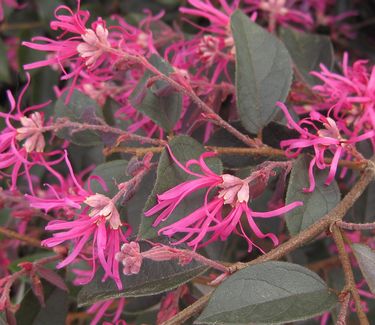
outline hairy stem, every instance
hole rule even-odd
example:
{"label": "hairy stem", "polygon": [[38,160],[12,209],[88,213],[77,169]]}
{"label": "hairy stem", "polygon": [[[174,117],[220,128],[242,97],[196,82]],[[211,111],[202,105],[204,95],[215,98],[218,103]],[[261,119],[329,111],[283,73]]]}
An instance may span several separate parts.
{"label": "hairy stem", "polygon": [[340,228],[342,229],[349,230],[360,230],[358,231],[365,230],[371,230],[375,229],[375,223],[364,223],[362,224],[350,223],[342,221],[337,221],[336,225]]}
{"label": "hairy stem", "polygon": [[351,296],[350,292],[346,294],[341,304],[340,312],[339,313],[336,324],[339,325],[346,325],[346,319],[348,314],[349,308],[349,304]]}
{"label": "hairy stem", "polygon": [[17,232],[4,227],[0,226],[0,234],[2,234],[9,238],[18,240],[23,242],[29,245],[40,248],[46,248],[42,246],[41,247],[41,243],[38,239],[21,234]]}
{"label": "hairy stem", "polygon": [[74,122],[69,120],[65,119],[59,119],[52,125],[43,128],[43,131],[48,131],[55,132],[64,128],[71,128],[72,133],[84,131],[86,130],[99,131],[106,133],[110,133],[118,135],[122,141],[135,141],[148,144],[159,146],[164,146],[167,142],[163,140],[137,135],[123,130],[115,127],[110,126],[106,124],[93,124]]}
{"label": "hairy stem", "polygon": [[345,279],[346,285],[352,296],[355,303],[358,318],[361,325],[369,325],[369,322],[365,313],[362,307],[361,301],[356,285],[351,265],[349,256],[345,248],[345,243],[341,231],[337,226],[338,225],[333,225],[332,230],[332,234],[338,250],[340,260],[343,268]]}
{"label": "hairy stem", "polygon": [[[285,152],[283,150],[266,146],[255,148],[229,147],[205,146],[205,150],[213,151],[221,155],[232,155],[255,156],[262,156],[270,158],[286,158]],[[133,154],[139,157],[141,157],[150,152],[153,153],[160,153],[165,148],[163,146],[159,146],[155,147],[112,147],[103,149],[105,157],[114,153],[124,153]],[[361,170],[365,169],[366,165],[366,160],[362,161],[358,161],[340,160],[338,164],[339,166],[344,167],[355,170]],[[328,164],[331,163],[332,159],[328,158],[324,161]]]}

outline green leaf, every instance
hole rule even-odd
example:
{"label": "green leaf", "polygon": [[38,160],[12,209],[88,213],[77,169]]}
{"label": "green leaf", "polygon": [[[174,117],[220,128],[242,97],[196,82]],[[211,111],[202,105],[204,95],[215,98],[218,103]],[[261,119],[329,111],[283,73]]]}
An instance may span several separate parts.
{"label": "green leaf", "polygon": [[308,193],[303,192],[303,188],[309,188],[309,178],[308,173],[309,165],[309,161],[306,156],[302,155],[295,162],[290,177],[286,198],[286,205],[296,201],[303,201],[303,206],[297,207],[286,214],[286,220],[288,229],[291,235],[293,236],[312,225],[338,204],[340,200],[340,192],[337,184],[335,180],[328,186],[324,184],[328,172],[315,169],[314,174],[316,185],[314,192]]}
{"label": "green leaf", "polygon": [[99,165],[92,171],[91,175],[99,176],[103,179],[106,184],[108,188],[108,192],[103,189],[99,182],[95,179],[91,180],[91,190],[95,193],[99,193],[104,194],[112,198],[118,191],[117,185],[130,179],[130,178],[126,173],[127,166],[128,162],[125,160],[115,160],[113,161],[107,162]]}
{"label": "green leaf", "polygon": [[311,271],[299,265],[285,262],[268,262],[248,267],[237,272],[224,281],[214,292],[207,306],[196,322],[198,324],[282,324],[310,318],[319,315],[335,306],[338,297],[331,293],[322,279]]}
{"label": "green leaf", "polygon": [[[181,114],[182,104],[182,98],[181,94],[177,93],[164,81],[157,81],[148,89],[146,85],[149,78],[153,76],[153,74],[147,71],[131,95],[130,97],[130,101],[134,108],[146,115],[153,121],[168,132],[172,131]],[[174,71],[172,67],[165,61],[157,55],[153,55],[150,59],[150,63],[153,65],[163,73],[168,75]]]}
{"label": "green leaf", "polygon": [[2,40],[0,38],[0,57],[2,58],[0,61],[0,81],[3,82],[10,83],[10,76],[9,63],[7,59],[5,59],[7,56],[7,51],[6,46]]}
{"label": "green leaf", "polygon": [[276,101],[284,101],[288,94],[292,79],[292,62],[288,52],[283,43],[278,40],[275,36],[269,33],[263,28],[250,20],[250,18],[240,11],[236,11],[231,18],[231,24],[236,50],[236,81],[237,103],[241,121],[245,128],[251,133],[256,134],[266,125],[272,120],[277,112],[275,105]]}
{"label": "green leaf", "polygon": [[[97,272],[94,279],[87,285],[82,288],[78,295],[78,304],[81,306],[92,304],[100,300],[122,297],[137,297],[155,295],[175,288],[189,281],[207,270],[206,266],[199,263],[194,260],[188,264],[183,266],[179,265],[177,260],[173,260],[160,262],[156,262],[148,259],[144,259],[139,273],[135,275],[123,275],[121,271],[121,278],[123,285],[123,289],[119,290],[113,281],[110,279],[102,283],[102,278],[104,273],[102,270]],[[151,245],[147,242],[140,242],[141,252],[150,249]],[[169,242],[163,238],[156,238],[155,242],[167,244]],[[179,247],[186,248],[185,246]]]}
{"label": "green leaf", "polygon": [[371,291],[371,292],[375,294],[375,251],[369,247],[365,245],[361,244],[353,244],[352,246],[354,254],[361,270]]}
{"label": "green leaf", "polygon": [[64,325],[68,310],[68,294],[67,292],[55,287],[42,279],[45,301],[45,307],[41,306],[31,290],[29,290],[21,303],[20,309],[16,312],[17,325],[48,325],[52,324],[57,325]]}
{"label": "green leaf", "polygon": [[334,61],[334,50],[330,38],[327,36],[302,32],[294,29],[281,28],[280,36],[288,50],[303,80],[308,84],[313,85],[317,83],[318,79],[310,74],[310,71],[319,70],[319,64],[324,64],[329,70],[333,67]]}
{"label": "green leaf", "polygon": [[[72,95],[68,104],[65,104],[65,100],[66,96],[63,96],[56,101],[54,113],[55,118],[68,118],[70,121],[83,123],[98,124],[98,119],[103,120],[103,115],[101,110],[96,102],[87,96],[80,92],[75,90]],[[56,133],[61,137],[81,146],[94,146],[102,144],[102,139],[99,133],[94,131],[88,130],[83,131],[72,134],[70,128],[66,128]]]}
{"label": "green leaf", "polygon": [[130,224],[133,229],[139,229],[143,214],[143,210],[148,198],[151,194],[156,180],[156,168],[151,169],[146,176],[144,177],[139,185],[138,189],[132,198],[127,202],[125,204],[121,209],[121,213],[123,213],[126,215],[128,223]]}
{"label": "green leaf", "polygon": [[[186,173],[174,163],[166,149],[164,149],[160,158],[157,170],[157,177],[155,185],[151,194],[146,203],[144,211],[148,210],[156,204],[156,196],[177,185],[194,177]],[[156,237],[157,232],[160,228],[175,222],[192,212],[203,204],[205,190],[203,189],[192,194],[182,201],[165,222],[161,223],[158,227],[152,227],[154,217],[143,217],[138,235],[144,239]],[[172,151],[175,156],[180,163],[184,164],[191,159],[197,159],[205,150],[203,146],[189,136],[177,136],[171,140],[169,144]],[[222,171],[222,165],[220,159],[213,157],[206,160],[207,166],[220,175]]]}

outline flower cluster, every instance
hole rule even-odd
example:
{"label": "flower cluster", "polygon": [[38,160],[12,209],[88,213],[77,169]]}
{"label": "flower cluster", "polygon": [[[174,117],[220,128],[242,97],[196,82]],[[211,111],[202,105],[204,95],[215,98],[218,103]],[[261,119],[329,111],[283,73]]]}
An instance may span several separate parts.
{"label": "flower cluster", "polygon": [[[204,159],[214,155],[210,153],[203,153],[198,160],[188,160],[185,166],[180,163],[169,149],[170,156],[176,164],[188,174],[196,177],[196,179],[186,181],[158,195],[158,204],[146,212],[146,217],[161,212],[152,224],[157,227],[170,216],[179,203],[191,194],[201,189],[207,189],[202,207],[185,216],[180,220],[161,228],[158,232],[171,237],[177,234],[183,234],[183,238],[173,244],[179,244],[185,242],[195,249],[208,244],[218,239],[225,240],[234,232],[247,240],[249,252],[253,246],[258,247],[247,233],[245,227],[249,227],[256,237],[263,239],[268,237],[276,246],[279,242],[275,234],[270,233],[264,234],[255,222],[254,218],[267,218],[281,215],[301,205],[303,202],[294,202],[273,211],[261,212],[253,211],[249,205],[250,201],[263,193],[270,177],[274,174],[274,168],[282,167],[284,163],[269,162],[259,166],[258,170],[252,172],[247,178],[243,179],[229,174],[217,175],[207,165]],[[195,165],[199,167],[202,174],[195,172],[189,168]],[[245,214],[247,222],[246,226],[240,220]]]}

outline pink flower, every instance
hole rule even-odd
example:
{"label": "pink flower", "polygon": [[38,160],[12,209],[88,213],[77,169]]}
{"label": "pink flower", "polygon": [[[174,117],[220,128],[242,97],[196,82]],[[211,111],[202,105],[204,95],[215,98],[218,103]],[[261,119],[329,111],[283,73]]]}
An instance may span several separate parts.
{"label": "pink flower", "polygon": [[[53,237],[43,241],[42,244],[48,247],[54,247],[68,241],[72,241],[74,245],[73,249],[67,257],[57,265],[57,268],[61,268],[73,263],[82,253],[84,257],[88,252],[92,261],[98,259],[105,272],[104,280],[109,277],[113,278],[120,290],[123,287],[119,275],[118,262],[114,257],[116,253],[120,250],[120,243],[126,241],[127,233],[123,233],[121,228],[114,229],[107,222],[107,217],[100,214],[92,216],[87,215],[86,211],[78,215],[76,220],[71,221],[57,220],[49,222],[45,229],[51,231],[60,231],[53,234]],[[97,268],[93,267],[92,274],[88,280],[92,279]],[[91,247],[91,255],[90,252],[90,245]]]}
{"label": "pink flower", "polygon": [[[100,80],[104,79],[99,75],[105,71],[99,69],[105,62],[109,55],[107,53],[111,47],[109,39],[109,33],[103,20],[99,18],[91,24],[91,28],[86,28],[85,26],[90,16],[88,11],[80,10],[80,4],[78,1],[78,8],[76,13],[66,6],[59,6],[55,11],[56,20],[50,23],[51,29],[56,30],[60,29],[62,33],[56,41],[42,36],[34,37],[31,42],[23,42],[22,44],[32,49],[49,53],[45,60],[40,61],[24,65],[25,70],[33,69],[45,66],[52,66],[59,65],[64,74],[63,79],[65,80],[73,77],[73,82],[70,92],[72,91],[77,79],[86,66],[86,72],[92,80]],[[67,38],[62,38],[69,33],[74,35]],[[70,68],[70,72],[66,72],[66,68]]]}
{"label": "pink flower", "polygon": [[[331,109],[335,119],[340,121],[340,127],[346,135],[351,137],[359,135],[375,129],[375,66],[367,67],[367,61],[363,60],[358,60],[351,66],[349,66],[347,53],[345,53],[343,59],[342,67],[343,75],[331,72],[323,65],[321,65],[321,72],[312,72],[312,75],[322,80],[324,84],[315,86],[313,90],[317,91],[319,96],[323,97],[324,101],[321,105],[323,109]],[[375,151],[375,139],[373,136],[371,140]]]}
{"label": "pink flower", "polygon": [[114,202],[109,198],[101,194],[95,193],[97,194],[89,196],[85,199],[84,203],[91,207],[92,207],[91,212],[88,214],[92,217],[96,215],[100,215],[105,216],[110,223],[112,229],[118,229],[121,225],[120,216],[118,212]]}
{"label": "pink flower", "polygon": [[123,244],[120,251],[114,256],[116,260],[122,263],[123,267],[123,274],[127,275],[138,274],[140,270],[142,263],[143,258],[141,253],[139,244],[134,241],[132,242]]}
{"label": "pink flower", "polygon": [[[289,127],[300,133],[300,137],[296,139],[285,140],[280,142],[281,147],[286,149],[286,153],[288,157],[295,157],[299,155],[304,148],[313,147],[315,155],[310,164],[309,171],[310,187],[303,190],[311,192],[315,189],[315,180],[313,174],[313,170],[314,166],[322,170],[329,167],[329,173],[325,182],[328,186],[332,182],[335,176],[340,158],[346,157],[347,158],[355,157],[361,159],[361,155],[357,152],[354,146],[357,143],[374,137],[374,131],[370,131],[358,136],[352,136],[349,138],[345,138],[340,131],[334,119],[326,117],[315,111],[310,113],[310,118],[304,118],[298,124],[294,121],[285,105],[279,102],[277,104],[283,111],[288,122]],[[330,163],[326,162],[326,152],[332,153],[333,157]],[[308,127],[314,131],[309,131]]]}
{"label": "pink flower", "polygon": [[[4,118],[6,127],[0,132],[0,173],[7,176],[8,175],[1,171],[9,168],[11,172],[12,189],[15,190],[18,177],[25,175],[31,189],[32,183],[31,176],[29,172],[30,168],[34,165],[43,165],[47,170],[51,170],[51,166],[61,161],[59,157],[54,161],[47,161],[46,158],[61,154],[60,150],[47,153],[43,153],[45,146],[45,142],[43,134],[45,125],[43,119],[43,114],[37,111],[41,108],[47,106],[50,102],[21,109],[21,105],[23,97],[30,83],[30,76],[27,74],[27,83],[16,102],[11,92],[7,91],[8,98],[10,103],[10,111],[7,113],[0,112],[0,118]],[[24,171],[22,172],[22,166]]]}
{"label": "pink flower", "polygon": [[[158,196],[158,203],[144,214],[148,216],[161,212],[152,225],[157,226],[162,222],[167,219],[176,207],[185,197],[199,189],[207,188],[203,206],[190,214],[175,222],[160,229],[158,232],[171,237],[177,233],[186,234],[183,238],[173,244],[185,242],[195,249],[218,239],[225,240],[234,232],[247,240],[250,252],[253,246],[258,246],[248,237],[240,218],[245,215],[249,227],[258,238],[270,238],[276,246],[279,239],[273,234],[263,234],[255,222],[254,218],[267,218],[283,214],[298,206],[302,205],[302,202],[295,202],[281,208],[267,212],[256,212],[251,209],[248,204],[250,200],[260,195],[264,190],[270,176],[274,174],[273,169],[281,164],[269,162],[262,165],[247,178],[243,180],[237,177],[228,174],[220,175],[215,174],[204,162],[204,158],[214,155],[210,153],[203,153],[199,160],[189,160],[184,167],[173,155],[169,148],[170,154],[174,162],[188,174],[196,176],[197,179],[187,181],[174,187]],[[189,168],[194,165],[199,166],[203,174],[192,172]],[[216,189],[216,193],[213,198],[209,200],[209,194]],[[228,207],[230,212],[224,212],[224,207]],[[206,236],[211,236],[208,240]]]}
{"label": "pink flower", "polygon": [[297,9],[293,8],[295,4],[295,1],[283,0],[245,0],[245,4],[250,5],[250,8],[245,7],[246,10],[251,12],[257,10],[266,13],[268,20],[268,28],[270,32],[274,32],[277,24],[284,26],[288,26],[293,25],[301,26],[308,30],[312,28],[313,24],[313,19],[309,14]]}
{"label": "pink flower", "polygon": [[157,315],[157,324],[162,324],[170,319],[180,311],[179,300],[189,292],[187,285],[183,285],[178,288],[177,289],[167,293],[162,299],[158,314]]}
{"label": "pink flower", "polygon": [[[124,308],[125,302],[125,298],[119,298],[117,299],[111,299],[103,301],[98,302],[92,305],[87,311],[88,314],[95,314],[94,318],[91,320],[90,325],[94,325],[99,324],[100,320],[104,317],[112,317],[111,324],[122,325],[126,325],[126,322],[124,320],[120,320]],[[113,313],[107,313],[111,306],[116,306]]]}
{"label": "pink flower", "polygon": [[34,196],[26,195],[31,206],[43,209],[47,211],[54,209],[68,208],[79,210],[74,220],[56,220],[49,222],[45,229],[58,232],[54,233],[52,237],[43,241],[42,244],[48,247],[54,247],[68,241],[74,242],[73,251],[62,261],[58,264],[58,268],[64,267],[72,263],[78,258],[88,259],[92,261],[92,269],[91,276],[86,277],[86,281],[91,281],[96,270],[95,261],[98,259],[105,272],[103,280],[109,277],[113,278],[119,288],[123,288],[119,275],[119,264],[114,255],[120,250],[120,243],[126,242],[126,238],[131,230],[130,226],[124,234],[123,227],[129,226],[121,222],[119,213],[116,207],[116,202],[125,192],[126,188],[123,184],[119,184],[119,193],[112,199],[102,194],[93,194],[89,185],[89,190],[85,190],[75,176],[71,165],[65,153],[65,159],[73,181],[75,188],[69,188],[66,193],[67,197],[61,197],[64,193],[57,193],[53,189],[52,191],[57,198],[39,198]]}
{"label": "pink flower", "polygon": [[43,152],[45,146],[45,142],[42,129],[43,125],[43,118],[42,114],[38,112],[34,112],[28,117],[24,116],[20,118],[20,122],[22,127],[18,128],[16,138],[18,141],[25,140],[24,146],[27,152]]}

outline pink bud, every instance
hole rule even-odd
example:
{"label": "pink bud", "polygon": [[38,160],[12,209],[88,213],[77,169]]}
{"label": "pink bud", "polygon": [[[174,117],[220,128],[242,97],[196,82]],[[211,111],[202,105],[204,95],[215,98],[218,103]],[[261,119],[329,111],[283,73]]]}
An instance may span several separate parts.
{"label": "pink bud", "polygon": [[142,263],[142,259],[143,261],[142,255],[140,251],[140,247],[138,243],[133,241],[133,242],[123,244],[120,252],[116,253],[115,258],[118,261],[122,263],[123,267],[123,273],[126,275],[138,274],[140,270]]}

